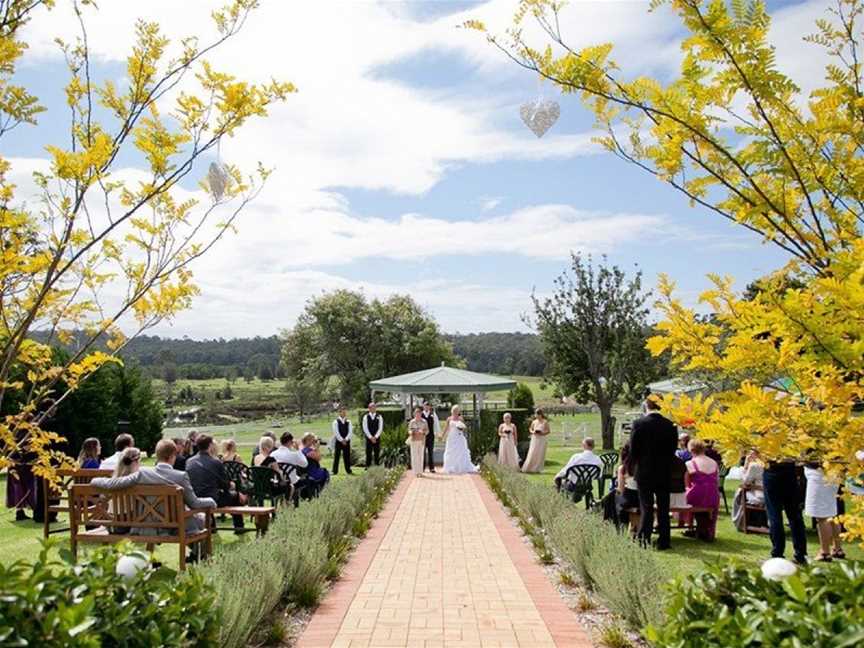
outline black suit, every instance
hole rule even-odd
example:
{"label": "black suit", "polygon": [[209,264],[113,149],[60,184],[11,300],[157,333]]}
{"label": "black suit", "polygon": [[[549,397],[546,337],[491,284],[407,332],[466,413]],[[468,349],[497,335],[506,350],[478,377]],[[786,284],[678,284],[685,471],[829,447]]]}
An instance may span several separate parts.
{"label": "black suit", "polygon": [[633,422],[630,444],[630,453],[628,463],[628,472],[634,476],[638,486],[641,519],[638,535],[640,542],[647,545],[650,541],[654,522],[654,503],[656,498],[658,522],[658,548],[664,549],[670,547],[670,531],[669,510],[672,462],[678,443],[677,429],[673,423],[655,411]]}

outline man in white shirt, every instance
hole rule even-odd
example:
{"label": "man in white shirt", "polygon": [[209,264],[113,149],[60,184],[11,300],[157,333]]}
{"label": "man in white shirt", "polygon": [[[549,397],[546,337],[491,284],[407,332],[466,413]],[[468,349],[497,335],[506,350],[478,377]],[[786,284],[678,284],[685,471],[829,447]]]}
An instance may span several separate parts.
{"label": "man in white shirt", "polygon": [[[298,449],[291,433],[286,432],[281,435],[280,440],[281,445],[270,455],[280,464],[285,463],[293,465],[299,468],[306,468],[308,465],[308,461],[305,455]],[[293,486],[300,480],[296,470],[290,472],[289,478]]]}
{"label": "man in white shirt", "polygon": [[[573,454],[567,463],[556,475],[555,480],[556,489],[560,491],[562,484],[564,478],[571,467],[579,465],[590,465],[597,466],[602,473],[603,467],[603,462],[594,452],[595,443],[593,438],[587,436],[582,443],[583,452],[578,452]],[[571,475],[570,479],[571,483],[575,481]]]}
{"label": "man in white shirt", "polygon": [[434,460],[434,448],[435,440],[440,434],[440,425],[439,420],[431,403],[426,402],[423,407],[422,419],[427,422],[428,431],[425,442],[424,468],[428,468],[431,473],[435,473]]}
{"label": "man in white shirt", "polygon": [[368,407],[368,412],[363,416],[362,423],[362,428],[366,441],[366,469],[372,466],[380,463],[380,438],[383,431],[383,417],[377,413],[377,407],[375,403],[370,403]]}
{"label": "man in white shirt", "polygon": [[120,458],[120,457],[127,448],[134,447],[134,440],[131,434],[125,433],[121,433],[115,439],[114,444],[115,454],[104,459],[100,464],[99,468],[102,470],[114,470]]}
{"label": "man in white shirt", "polygon": [[347,417],[347,408],[341,407],[339,411],[339,415],[333,422],[332,426],[334,455],[333,474],[338,474],[340,455],[342,458],[347,474],[353,474],[351,468],[351,458],[350,445],[353,433],[353,427],[351,422]]}

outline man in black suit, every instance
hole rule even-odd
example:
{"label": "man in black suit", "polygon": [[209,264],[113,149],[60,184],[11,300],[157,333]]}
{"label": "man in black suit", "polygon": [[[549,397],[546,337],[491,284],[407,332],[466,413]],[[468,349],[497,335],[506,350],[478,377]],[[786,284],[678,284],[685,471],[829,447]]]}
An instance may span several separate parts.
{"label": "man in black suit", "polygon": [[656,500],[658,523],[657,550],[665,550],[670,548],[670,522],[669,518],[671,475],[671,468],[678,441],[677,426],[660,414],[660,404],[655,400],[650,398],[646,400],[647,414],[633,422],[630,443],[630,453],[628,461],[628,472],[633,475],[637,483],[641,518],[638,536],[641,544],[649,546],[654,523],[654,505]]}
{"label": "man in black suit", "polygon": [[[214,456],[215,445],[212,438],[208,435],[202,435],[197,438],[196,443],[197,454],[186,461],[186,471],[190,480],[195,493],[199,497],[209,497],[216,501],[218,506],[223,507],[245,505],[246,501],[246,496],[236,491],[236,486],[230,480],[222,462]],[[243,515],[232,515],[235,531],[242,531],[244,524]]]}

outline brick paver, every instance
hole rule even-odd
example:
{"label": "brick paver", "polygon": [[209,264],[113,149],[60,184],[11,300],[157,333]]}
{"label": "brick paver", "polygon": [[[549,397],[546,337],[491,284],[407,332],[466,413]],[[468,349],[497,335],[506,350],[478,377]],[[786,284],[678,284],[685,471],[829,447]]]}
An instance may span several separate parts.
{"label": "brick paver", "polygon": [[496,499],[479,476],[453,476],[438,474],[421,478],[406,477],[347,566],[343,576],[321,605],[298,643],[298,648],[411,646],[425,648],[550,647],[587,648],[592,645],[547,578]]}

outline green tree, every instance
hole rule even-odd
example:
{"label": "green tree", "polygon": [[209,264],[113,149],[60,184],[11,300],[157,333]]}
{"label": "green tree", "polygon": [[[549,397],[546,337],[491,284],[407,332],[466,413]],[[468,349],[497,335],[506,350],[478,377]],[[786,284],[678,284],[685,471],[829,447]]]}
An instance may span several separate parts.
{"label": "green tree", "polygon": [[572,255],[570,273],[564,272],[555,282],[555,292],[550,298],[539,298],[533,294],[534,316],[533,323],[540,335],[546,354],[548,375],[567,393],[574,393],[578,399],[595,403],[600,410],[603,448],[614,448],[614,432],[611,415],[614,404],[636,386],[643,383],[652,364],[646,348],[647,293],[642,290],[641,271],[630,278],[619,268],[604,261],[595,266],[591,258],[584,260],[579,255]]}
{"label": "green tree", "polygon": [[444,362],[456,364],[458,360],[433,318],[408,296],[395,295],[384,301],[367,299],[362,293],[339,289],[310,301],[293,329],[283,332],[282,362],[289,379],[304,380],[310,373],[323,378],[335,377],[341,387],[340,399],[346,403],[362,403],[369,398],[368,383],[376,378],[428,368]]}
{"label": "green tree", "polygon": [[528,384],[520,382],[508,393],[507,402],[508,407],[513,408],[526,409],[533,412],[535,404],[533,392]]}

